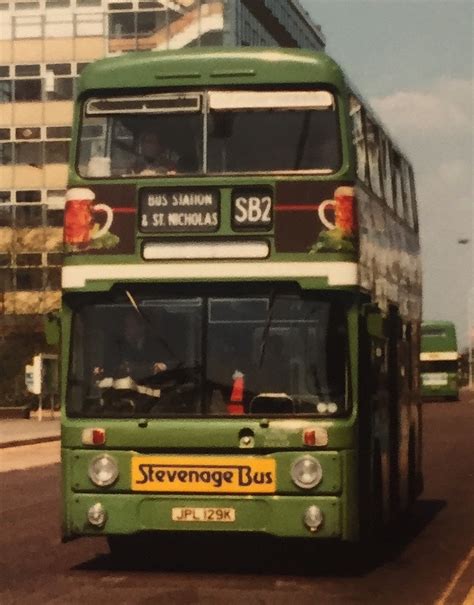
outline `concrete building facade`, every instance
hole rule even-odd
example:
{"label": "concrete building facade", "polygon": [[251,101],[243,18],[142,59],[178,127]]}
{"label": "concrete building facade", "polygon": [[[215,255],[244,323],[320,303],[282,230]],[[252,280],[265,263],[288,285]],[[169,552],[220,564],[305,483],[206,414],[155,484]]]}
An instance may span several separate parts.
{"label": "concrete building facade", "polygon": [[98,59],[127,52],[199,46],[279,46],[323,49],[325,41],[320,28],[313,24],[297,0],[20,0],[7,2],[0,0],[0,317],[0,331],[17,330],[19,317],[33,318],[58,308],[60,303],[60,275],[62,240],[62,214],[67,176],[67,163],[76,80],[87,64]]}

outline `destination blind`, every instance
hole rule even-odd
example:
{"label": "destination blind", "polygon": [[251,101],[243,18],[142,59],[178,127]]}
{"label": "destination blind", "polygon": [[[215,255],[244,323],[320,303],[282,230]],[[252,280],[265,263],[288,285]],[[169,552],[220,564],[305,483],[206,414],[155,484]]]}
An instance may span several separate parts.
{"label": "destination blind", "polygon": [[218,190],[210,189],[154,189],[145,189],[140,192],[140,231],[148,233],[199,232],[215,232],[219,228],[220,214],[220,196]]}

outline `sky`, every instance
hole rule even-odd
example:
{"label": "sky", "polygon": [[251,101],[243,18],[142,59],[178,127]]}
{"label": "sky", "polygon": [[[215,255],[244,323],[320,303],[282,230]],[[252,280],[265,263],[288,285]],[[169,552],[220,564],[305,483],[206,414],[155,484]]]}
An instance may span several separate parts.
{"label": "sky", "polygon": [[[473,77],[474,3],[464,0],[299,0],[315,22],[321,25],[327,43],[326,50],[343,68],[413,163],[416,177],[423,267],[423,319],[442,319],[454,321],[457,327],[459,350],[467,347],[469,323],[474,324],[474,192]],[[468,244],[459,244],[458,239],[470,239]],[[471,298],[471,323],[467,318]]]}

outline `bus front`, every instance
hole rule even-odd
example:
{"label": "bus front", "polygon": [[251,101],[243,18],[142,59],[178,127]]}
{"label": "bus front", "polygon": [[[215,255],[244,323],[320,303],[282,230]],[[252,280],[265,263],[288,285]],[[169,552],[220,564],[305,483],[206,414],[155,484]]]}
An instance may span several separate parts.
{"label": "bus front", "polygon": [[277,536],[352,539],[358,538],[356,430],[358,292],[355,224],[346,132],[347,122],[341,74],[325,55],[274,50],[265,52],[149,53],[98,62],[85,71],[76,110],[71,173],[65,213],[66,260],[63,270],[63,384],[65,404],[62,435],[65,539],[85,535],[104,535],[112,539],[142,532],[199,531],[259,532]]}
{"label": "bus front", "polygon": [[421,395],[424,399],[439,398],[456,401],[459,399],[459,358],[455,327],[452,322],[442,321],[435,322],[423,322],[421,333],[420,373],[421,377]]}

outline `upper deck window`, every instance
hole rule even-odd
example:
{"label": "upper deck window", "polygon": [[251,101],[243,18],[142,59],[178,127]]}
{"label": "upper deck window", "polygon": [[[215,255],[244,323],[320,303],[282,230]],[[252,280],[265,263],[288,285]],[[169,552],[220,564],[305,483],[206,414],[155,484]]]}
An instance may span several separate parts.
{"label": "upper deck window", "polygon": [[159,113],[199,111],[200,107],[200,95],[194,95],[178,96],[176,95],[146,95],[148,96],[117,98],[93,98],[86,102],[86,115],[91,116],[119,113],[136,113],[140,114],[145,113]]}
{"label": "upper deck window", "polygon": [[78,158],[78,169],[81,176],[92,177],[120,177],[160,175],[201,172],[203,163],[203,129],[202,94],[163,94],[123,97],[91,98],[85,102]]}
{"label": "upper deck window", "polygon": [[110,177],[151,176],[204,173],[221,174],[231,173],[304,172],[327,174],[336,171],[341,163],[341,148],[335,97],[327,91],[245,91],[217,90],[204,93],[161,94],[119,97],[94,97],[85,101],[78,154],[78,172],[83,177]]}
{"label": "upper deck window", "polygon": [[442,328],[437,328],[433,327],[429,328],[425,328],[423,327],[421,331],[422,332],[422,336],[427,337],[446,337],[447,335],[444,329]]}
{"label": "upper deck window", "polygon": [[209,120],[208,171],[214,173],[261,172],[291,172],[304,171],[322,173],[332,173],[340,166],[340,148],[334,96],[325,91],[216,91],[209,94],[210,115]]}

